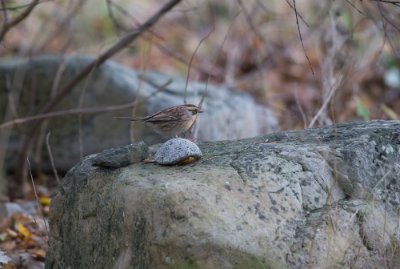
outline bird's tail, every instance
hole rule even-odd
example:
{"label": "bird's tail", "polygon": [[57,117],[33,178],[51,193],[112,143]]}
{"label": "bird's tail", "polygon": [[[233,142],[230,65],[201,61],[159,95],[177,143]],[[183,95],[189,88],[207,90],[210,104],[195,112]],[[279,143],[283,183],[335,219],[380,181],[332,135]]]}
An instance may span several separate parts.
{"label": "bird's tail", "polygon": [[139,118],[125,117],[112,117],[115,119],[122,120],[137,121],[142,120]]}

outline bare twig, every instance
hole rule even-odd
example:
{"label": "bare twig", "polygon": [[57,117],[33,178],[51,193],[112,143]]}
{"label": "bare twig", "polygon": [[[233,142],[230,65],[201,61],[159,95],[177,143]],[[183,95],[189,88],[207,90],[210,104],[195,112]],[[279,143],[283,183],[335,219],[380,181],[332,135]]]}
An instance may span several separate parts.
{"label": "bare twig", "polygon": [[1,0],[1,5],[3,13],[3,25],[9,24],[8,23],[8,16],[6,6],[4,1],[6,0]]}
{"label": "bare twig", "polygon": [[208,78],[207,82],[206,80],[206,85],[204,94],[201,99],[198,105],[198,106],[201,110],[204,101],[208,94],[208,87],[210,78]]}
{"label": "bare twig", "polygon": [[191,67],[194,57],[201,44],[206,40],[215,29],[214,26],[199,42],[191,56],[189,63],[188,70],[186,78],[184,93],[184,101],[185,105],[187,101],[187,89],[189,78]]}
{"label": "bare twig", "polygon": [[331,100],[334,94],[341,84],[342,80],[342,78],[340,78],[336,84],[337,85],[333,85],[329,92],[328,96],[325,99],[323,104],[311,121],[308,127],[311,128],[313,127],[316,122],[325,110],[327,106]]}
{"label": "bare twig", "polygon": [[[245,19],[251,30],[262,44],[265,51],[258,49],[257,54],[257,60],[255,64],[257,68],[250,72],[248,71],[244,74],[239,75],[241,76],[236,76],[237,80],[241,80],[244,77],[255,75],[259,75],[264,70],[266,70],[277,63],[275,56],[277,53],[276,48],[271,48],[271,42],[268,42],[267,40],[259,30],[259,27],[256,26],[253,19],[254,15],[246,9],[245,2],[241,0],[237,0]],[[267,8],[258,0],[253,7],[253,14],[255,9],[256,13],[261,8],[264,12],[268,12]]]}
{"label": "bare twig", "polygon": [[[5,7],[2,6],[0,9],[0,10],[4,10],[5,9],[9,11],[16,11],[20,9],[24,9],[23,8],[29,7],[30,3],[25,4],[16,6],[10,7],[9,6]],[[38,4],[45,2],[53,1],[55,0],[40,0]]]}
{"label": "bare twig", "polygon": [[243,11],[247,24],[249,25],[251,29],[255,34],[262,42],[264,45],[267,44],[267,43],[264,37],[260,32],[256,26],[254,25],[252,17],[247,10],[245,6],[242,1],[243,0],[237,0],[240,6]]}
{"label": "bare twig", "polygon": [[[261,42],[262,43],[265,50],[264,54],[267,56],[263,55],[259,49],[257,53],[260,55],[256,58],[258,59],[256,63],[257,68],[255,69],[255,73],[260,73],[260,72],[263,68],[264,62],[267,61],[271,63],[274,63],[274,58],[271,59],[269,55],[274,55],[275,51],[272,50],[270,46],[268,46],[268,42],[253,21],[255,16],[247,10],[245,5],[242,0],[237,0],[237,1],[240,6],[242,11],[243,11],[245,19],[251,30],[255,35]],[[261,4],[258,4],[258,5],[253,7],[253,11],[255,9],[256,13],[259,9],[259,5]]]}
{"label": "bare twig", "polygon": [[[181,63],[185,65],[189,65],[187,58],[183,55],[164,45],[158,40],[164,40],[163,37],[158,34],[154,31],[148,31],[153,35],[150,37],[144,35],[143,38],[148,41],[151,41],[162,53],[176,61]],[[138,25],[139,24],[135,18],[120,6],[116,3],[112,2],[111,0],[107,0],[107,5],[108,13],[116,29],[122,31],[128,31],[128,27],[124,25],[117,19],[112,9],[113,6],[117,10],[122,14],[128,17],[132,20]],[[223,70],[215,66],[203,66],[192,63],[191,68],[196,70],[201,73],[211,76],[215,77],[219,77],[223,76]],[[157,39],[152,38],[156,37]]]}
{"label": "bare twig", "polygon": [[[155,89],[162,90],[166,90],[168,85],[170,85],[173,81],[173,79],[171,78],[164,83],[160,85],[156,83],[144,75],[140,74],[138,74],[139,79],[144,81],[148,84],[155,88]],[[145,99],[141,101],[143,101],[148,99],[148,97]]]}
{"label": "bare twig", "polygon": [[[29,158],[28,156],[26,160],[27,162],[27,168],[28,168],[31,181],[33,190],[35,195],[36,200],[39,208],[40,208],[40,204],[38,195],[37,194],[36,188],[33,177],[30,164]],[[41,214],[42,218],[43,221],[47,232],[47,234],[49,234],[49,230],[47,224],[47,223],[43,215],[44,214]],[[35,218],[34,220],[37,225]]]}
{"label": "bare twig", "polygon": [[[82,118],[83,114],[78,114],[78,134],[79,150],[79,154],[81,161],[83,158],[83,142],[82,123]],[[82,108],[83,106],[84,96],[85,96],[89,81],[93,75],[93,73],[95,70],[94,69],[87,75],[89,76],[85,79],[79,98],[78,105],[78,109]],[[105,87],[105,85],[102,86]]]}
{"label": "bare twig", "polygon": [[137,23],[135,19],[126,11],[122,7],[115,3],[110,0],[106,0],[106,4],[109,17],[110,17],[115,29],[121,31],[128,31],[127,27],[124,25],[118,20],[117,19],[115,15],[114,16],[113,7],[114,7],[125,16],[128,16],[136,22],[134,23]]}
{"label": "bare twig", "polygon": [[[88,74],[101,65],[107,60],[127,46],[156,23],[161,17],[175,6],[183,0],[171,0],[164,5],[164,6],[137,29],[132,31],[118,40],[116,44],[97,57],[98,58],[89,64],[58,92],[59,93],[46,104],[39,114],[44,114],[50,112],[65,96],[71,92],[73,88],[79,84]],[[16,179],[21,181],[26,178],[25,159],[31,149],[34,136],[33,134],[24,140],[18,160],[17,168]],[[44,119],[42,118],[33,122],[31,130],[31,133],[34,134],[38,131]]]}
{"label": "bare twig", "polygon": [[84,78],[94,69],[98,68],[101,65],[107,60],[127,46],[137,38],[144,32],[151,27],[168,11],[182,0],[172,0],[164,6],[154,15],[137,29],[122,37],[116,44],[106,51],[97,57],[98,58],[85,67],[79,74],[60,90],[60,91],[43,109],[41,113],[45,113],[48,112],[54,108],[56,104],[57,104]]}
{"label": "bare twig", "polygon": [[286,2],[289,6],[290,8],[294,10],[299,17],[308,28],[310,27],[309,25],[305,20],[301,14],[298,14],[296,9],[295,5],[293,5],[288,1],[290,0],[286,0]]}
{"label": "bare twig", "polygon": [[1,42],[4,38],[4,37],[9,30],[14,27],[26,18],[40,2],[39,0],[33,0],[29,6],[18,16],[10,21],[6,21],[8,22],[4,24],[0,32],[0,40]]}
{"label": "bare twig", "polygon": [[385,25],[390,25],[398,31],[400,31],[398,27],[385,16],[385,12],[381,9],[383,8],[381,4],[378,2],[377,4],[379,12],[382,18],[383,22],[383,28],[384,36],[384,40],[388,40],[387,41],[393,52],[397,57],[400,57],[399,52],[398,54],[397,50],[393,44],[391,39],[386,29]]}
{"label": "bare twig", "polygon": [[313,70],[311,62],[307,54],[304,44],[300,28],[299,21],[299,15],[297,11],[296,4],[296,0],[292,0],[293,2],[293,7],[295,14],[296,18],[296,22],[299,35],[302,47],[305,54],[305,56],[307,60],[313,76],[314,76],[314,70]]}
{"label": "bare twig", "polygon": [[398,26],[392,21],[387,17],[385,13],[389,13],[385,10],[381,10],[383,9],[383,7],[380,1],[377,2],[378,9],[382,18],[395,29],[399,32],[400,32],[400,27]]}
{"label": "bare twig", "polygon": [[298,88],[296,84],[295,93],[295,101],[301,115],[303,121],[304,127],[305,128],[307,128],[307,119],[303,109],[299,101],[298,90]]}
{"label": "bare twig", "polygon": [[[2,121],[7,121],[13,118],[18,116],[17,107],[19,103],[20,98],[23,87],[23,83],[26,70],[21,70],[15,73],[12,78],[8,74],[5,78],[5,83],[6,85],[4,89],[8,94],[8,101],[6,102],[6,106],[4,112],[4,116]],[[5,164],[6,151],[8,147],[10,138],[12,133],[12,128],[0,131],[0,171],[2,171]],[[12,188],[14,182],[10,182],[9,187]]]}
{"label": "bare twig", "polygon": [[89,108],[64,110],[60,111],[46,113],[20,118],[3,123],[0,125],[0,129],[23,124],[34,121],[47,119],[55,117],[71,115],[75,115],[87,113],[87,114],[92,113],[103,113],[112,111],[116,110],[120,110],[128,108],[133,107],[133,103],[123,104],[123,105],[103,107],[93,107]]}
{"label": "bare twig", "polygon": [[[344,46],[347,40],[347,36],[342,36],[338,33],[336,15],[335,17],[331,12],[329,16],[330,20],[330,27],[326,34],[330,37],[327,41],[327,51],[322,63],[321,62],[322,76],[322,89],[324,93],[323,98],[323,104],[311,121],[309,125],[310,128],[313,127],[317,120],[322,120],[326,122],[331,123],[332,120],[328,117],[327,107],[333,99],[333,97],[336,92],[345,80],[345,78],[349,76],[349,72],[342,67],[341,68],[342,71],[335,73],[335,68],[336,60],[342,52],[345,47]],[[349,65],[352,59],[349,55],[347,58],[348,63],[346,64]]]}
{"label": "bare twig", "polygon": [[[45,143],[46,134],[46,130],[49,124],[49,121],[45,120],[42,124],[40,129],[39,134],[36,140],[35,153],[34,151],[33,157],[34,163],[39,167],[42,160],[43,152],[44,147],[43,146]],[[62,76],[66,67],[66,61],[63,60],[57,69],[56,74],[53,81],[50,93],[50,99],[54,97],[59,86],[62,78]]]}
{"label": "bare twig", "polygon": [[[75,109],[65,110],[30,116],[9,121],[0,124],[0,129],[23,124],[34,121],[39,120],[62,116],[83,114],[98,113],[103,113],[130,108],[136,105],[135,102],[130,102],[125,104],[112,106],[102,107],[81,108]],[[154,96],[165,89],[173,80],[169,80],[162,85],[158,85],[152,84],[151,85],[158,88],[158,90],[145,98],[141,100],[143,102]]]}
{"label": "bare twig", "polygon": [[[152,56],[151,55],[151,51],[153,42],[153,36],[155,35],[151,35],[151,38],[148,44],[148,48],[147,45],[144,54],[143,66],[141,69],[143,73],[147,70],[149,62],[147,59]],[[139,98],[138,98],[142,89],[142,85],[143,79],[140,79],[137,88],[137,93],[134,100],[134,105],[131,112],[132,117],[135,117],[138,108],[140,103],[144,102],[140,102]],[[132,143],[135,142],[135,130],[137,130],[137,123],[133,122],[130,126],[130,138]],[[137,77],[141,78],[140,76]]]}
{"label": "bare twig", "polygon": [[359,13],[365,16],[366,14],[365,15],[363,11],[362,11],[350,1],[349,0],[345,0],[347,3]]}
{"label": "bare twig", "polygon": [[46,145],[49,157],[51,164],[51,165],[53,172],[59,186],[61,184],[61,180],[60,179],[56,168],[54,159],[50,145],[49,140],[50,136],[50,132],[48,132],[46,136]]}
{"label": "bare twig", "polygon": [[51,44],[51,40],[53,40],[59,35],[65,35],[65,29],[67,24],[70,23],[71,19],[78,13],[79,9],[80,9],[86,4],[87,0],[82,0],[78,1],[71,1],[71,3],[76,3],[76,5],[72,7],[70,11],[60,20],[54,28],[51,34],[47,35],[47,37],[37,49],[35,49],[35,52],[39,52],[46,51],[47,45]]}
{"label": "bare twig", "polygon": [[390,4],[400,7],[400,1],[396,1],[382,0],[371,0],[369,1],[375,2],[379,2],[387,4]]}
{"label": "bare twig", "polygon": [[[225,44],[230,32],[231,32],[233,25],[237,17],[239,16],[240,12],[237,12],[233,17],[232,22],[231,22],[222,42],[219,47],[216,56],[217,54],[217,57],[215,57],[214,62],[212,65],[216,65],[218,60],[218,56],[222,53],[223,48]],[[209,74],[206,83],[206,85],[204,94],[201,99],[198,105],[199,108],[202,108],[203,103],[208,94],[208,87],[211,77]]]}

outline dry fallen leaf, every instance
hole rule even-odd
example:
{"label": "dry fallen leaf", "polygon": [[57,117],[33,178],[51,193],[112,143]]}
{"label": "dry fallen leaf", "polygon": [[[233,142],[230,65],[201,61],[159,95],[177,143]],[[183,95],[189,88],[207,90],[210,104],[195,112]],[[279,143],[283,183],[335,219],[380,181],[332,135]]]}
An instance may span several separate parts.
{"label": "dry fallen leaf", "polygon": [[26,239],[30,237],[30,233],[28,229],[20,222],[17,222],[15,226],[16,226],[16,229],[19,234],[20,234]]}
{"label": "dry fallen leaf", "polygon": [[44,260],[46,256],[46,251],[43,249],[35,249],[31,252],[30,252],[32,257],[36,259],[37,260]]}
{"label": "dry fallen leaf", "polygon": [[51,199],[50,198],[45,196],[41,196],[40,198],[39,196],[39,203],[43,206],[49,206],[51,202]]}

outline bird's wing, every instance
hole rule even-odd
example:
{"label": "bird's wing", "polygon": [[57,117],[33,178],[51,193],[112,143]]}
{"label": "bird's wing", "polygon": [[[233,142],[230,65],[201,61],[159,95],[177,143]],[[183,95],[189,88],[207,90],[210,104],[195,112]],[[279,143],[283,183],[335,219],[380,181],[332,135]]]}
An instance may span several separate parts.
{"label": "bird's wing", "polygon": [[143,118],[144,121],[151,122],[168,121],[173,121],[177,120],[177,117],[171,116],[172,115],[167,115],[163,113],[157,113],[148,117]]}

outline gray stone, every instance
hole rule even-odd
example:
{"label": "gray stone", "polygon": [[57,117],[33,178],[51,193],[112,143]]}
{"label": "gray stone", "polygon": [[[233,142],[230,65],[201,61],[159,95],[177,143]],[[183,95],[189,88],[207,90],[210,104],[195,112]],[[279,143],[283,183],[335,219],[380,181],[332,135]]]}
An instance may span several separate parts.
{"label": "gray stone", "polygon": [[114,148],[109,149],[102,152],[93,157],[92,160],[93,166],[97,166],[107,168],[117,168],[129,165],[135,163],[140,162],[147,158],[149,154],[149,150],[147,146],[144,142],[138,142],[125,146]]}
{"label": "gray stone", "polygon": [[187,166],[161,166],[152,164],[136,163],[120,169],[104,170],[93,167],[90,158],[83,160],[67,174],[60,189],[52,201],[50,225],[49,250],[46,259],[46,268],[198,268],[203,269],[220,268],[383,268],[398,268],[400,239],[398,226],[399,212],[398,194],[400,190],[400,121],[373,121],[338,125],[295,132],[285,132],[249,139],[198,143],[204,155],[198,162]]}
{"label": "gray stone", "polygon": [[155,154],[154,159],[158,164],[165,165],[174,165],[181,164],[185,162],[190,163],[201,158],[202,153],[199,147],[193,142],[187,139],[179,138],[174,138],[167,141],[160,146]]}
{"label": "gray stone", "polygon": [[[184,97],[185,79],[172,77],[154,72],[141,73],[109,61],[94,71],[85,79],[57,106],[55,110],[64,110],[81,108],[117,106],[138,100],[135,106],[135,115],[141,116],[156,112],[164,108],[183,103]],[[73,56],[64,57],[54,56],[44,56],[30,59],[18,60],[13,59],[0,61],[0,118],[7,120],[37,114],[55,93],[59,89],[67,83],[95,58],[91,57]],[[113,119],[114,116],[132,116],[132,108],[128,108],[109,112],[79,115],[68,115],[49,119],[43,129],[39,140],[34,143],[36,148],[33,154],[42,157],[41,167],[46,171],[51,171],[50,163],[43,138],[49,130],[51,134],[50,143],[58,172],[66,171],[86,155],[99,152],[105,149],[129,144],[131,141],[131,123]],[[248,94],[219,86],[194,82],[189,84],[187,90],[187,101],[197,105],[207,91],[207,97],[203,106],[205,112],[201,114],[195,133],[199,140],[217,140],[242,138],[265,134],[277,129],[277,120],[268,109],[258,105]],[[21,138],[30,135],[30,123],[11,129],[2,129],[0,135],[0,150],[7,148],[6,161],[6,168],[12,171],[21,148]],[[165,141],[161,137],[140,123],[134,123],[132,127],[134,142],[143,140],[149,145]],[[169,81],[173,81],[163,90],[159,89]],[[32,169],[39,169],[39,164],[35,163]],[[2,156],[5,152],[0,152],[0,161]]]}

